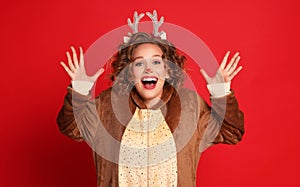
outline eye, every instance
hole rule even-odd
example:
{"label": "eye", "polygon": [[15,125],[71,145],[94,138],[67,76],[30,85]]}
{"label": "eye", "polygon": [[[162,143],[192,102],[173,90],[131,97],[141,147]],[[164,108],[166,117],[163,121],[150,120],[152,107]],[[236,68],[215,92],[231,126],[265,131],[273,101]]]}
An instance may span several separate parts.
{"label": "eye", "polygon": [[134,62],[134,66],[138,67],[143,66],[143,62]]}
{"label": "eye", "polygon": [[158,65],[161,64],[161,61],[156,60],[154,61],[153,62],[154,65]]}

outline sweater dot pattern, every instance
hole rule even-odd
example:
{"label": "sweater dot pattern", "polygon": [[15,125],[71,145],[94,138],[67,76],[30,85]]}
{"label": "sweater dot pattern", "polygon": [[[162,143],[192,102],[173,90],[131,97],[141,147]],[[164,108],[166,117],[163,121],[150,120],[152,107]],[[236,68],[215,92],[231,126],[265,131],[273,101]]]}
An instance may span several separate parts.
{"label": "sweater dot pattern", "polygon": [[153,110],[136,108],[136,110],[123,135],[121,142],[119,160],[119,187],[132,186],[160,186],[158,187],[167,186],[177,186],[177,168],[176,145],[172,134],[162,114],[161,110]]}

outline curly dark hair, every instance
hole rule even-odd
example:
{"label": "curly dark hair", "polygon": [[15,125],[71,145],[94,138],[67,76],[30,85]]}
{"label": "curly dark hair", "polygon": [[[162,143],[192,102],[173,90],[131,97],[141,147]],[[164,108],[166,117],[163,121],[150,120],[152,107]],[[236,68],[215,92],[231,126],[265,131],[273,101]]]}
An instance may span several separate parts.
{"label": "curly dark hair", "polygon": [[118,52],[114,55],[111,63],[112,73],[110,77],[111,80],[121,84],[120,88],[124,89],[128,88],[128,85],[133,83],[130,79],[131,73],[130,68],[126,68],[133,60],[133,54],[135,49],[142,44],[149,43],[157,45],[162,51],[163,53],[162,57],[168,68],[169,77],[164,84],[171,84],[174,88],[178,88],[183,85],[184,79],[184,73],[183,73],[186,57],[180,54],[176,48],[168,41],[144,32],[139,32],[134,34],[133,34],[128,42],[123,44],[119,46]]}

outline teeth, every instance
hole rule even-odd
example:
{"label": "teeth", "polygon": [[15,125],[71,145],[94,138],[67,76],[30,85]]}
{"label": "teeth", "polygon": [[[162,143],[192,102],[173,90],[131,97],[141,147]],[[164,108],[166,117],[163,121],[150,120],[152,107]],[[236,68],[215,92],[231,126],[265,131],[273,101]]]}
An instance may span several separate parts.
{"label": "teeth", "polygon": [[155,78],[143,78],[142,81],[157,81],[157,79]]}

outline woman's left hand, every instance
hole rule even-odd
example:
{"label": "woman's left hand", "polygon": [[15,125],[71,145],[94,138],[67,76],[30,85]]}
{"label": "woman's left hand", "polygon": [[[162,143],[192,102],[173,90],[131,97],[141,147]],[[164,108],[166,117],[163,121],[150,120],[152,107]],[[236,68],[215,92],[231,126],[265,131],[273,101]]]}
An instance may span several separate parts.
{"label": "woman's left hand", "polygon": [[213,77],[208,76],[208,75],[203,68],[200,71],[203,76],[206,80],[207,83],[210,84],[220,83],[229,82],[237,75],[242,68],[242,66],[238,66],[238,63],[240,59],[239,53],[238,52],[233,55],[235,56],[233,56],[228,64],[227,63],[230,52],[229,50],[225,55],[222,61],[220,66],[217,71],[216,75]]}

